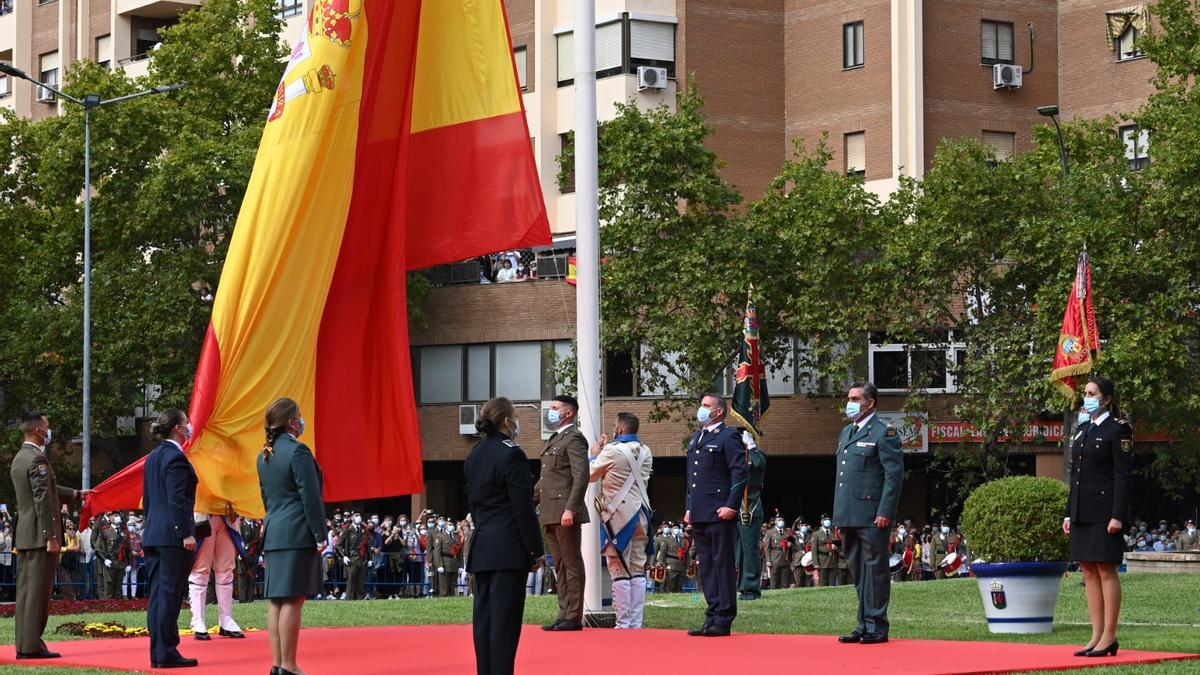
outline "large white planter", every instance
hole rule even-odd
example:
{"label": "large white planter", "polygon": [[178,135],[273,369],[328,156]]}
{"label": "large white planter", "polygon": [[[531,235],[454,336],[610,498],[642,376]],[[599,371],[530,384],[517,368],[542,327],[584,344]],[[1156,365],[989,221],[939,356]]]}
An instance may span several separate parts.
{"label": "large white planter", "polygon": [[976,575],[984,606],[990,633],[1048,633],[1052,631],[1052,624],[1063,576],[1069,564],[1065,562],[1037,562],[1033,563],[976,563],[971,566],[972,572]]}

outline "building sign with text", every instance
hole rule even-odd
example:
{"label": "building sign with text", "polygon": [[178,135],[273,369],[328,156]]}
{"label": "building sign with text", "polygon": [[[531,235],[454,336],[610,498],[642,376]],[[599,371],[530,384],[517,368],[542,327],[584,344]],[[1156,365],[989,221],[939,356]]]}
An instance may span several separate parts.
{"label": "building sign with text", "polygon": [[927,413],[881,412],[877,413],[881,420],[899,431],[902,441],[902,448],[905,453],[929,453],[930,425]]}

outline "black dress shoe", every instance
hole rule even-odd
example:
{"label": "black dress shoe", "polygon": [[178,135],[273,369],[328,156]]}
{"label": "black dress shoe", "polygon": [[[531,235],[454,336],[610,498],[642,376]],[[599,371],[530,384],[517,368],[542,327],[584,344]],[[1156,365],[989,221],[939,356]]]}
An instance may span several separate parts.
{"label": "black dress shoe", "polygon": [[542,626],[542,630],[547,631],[551,631],[556,630],[557,626],[563,621],[561,619],[557,619],[549,624],[547,624]]}
{"label": "black dress shoe", "polygon": [[244,633],[240,631],[227,630],[223,628],[219,628],[219,636],[224,637],[238,639],[244,639],[245,637]]}
{"label": "black dress shoe", "polygon": [[863,635],[860,631],[856,630],[852,632],[852,633],[838,637],[838,641],[842,643],[859,643],[862,639]]}
{"label": "black dress shoe", "polygon": [[888,636],[874,633],[864,633],[860,640],[860,644],[880,644],[888,642]]}
{"label": "black dress shoe", "polygon": [[710,627],[709,623],[702,626],[702,627],[690,629],[686,632],[690,636],[704,636]]}
{"label": "black dress shoe", "polygon": [[298,674],[288,670],[281,667],[279,667],[277,671],[277,675],[296,675]]}
{"label": "black dress shoe", "polygon": [[544,630],[555,632],[579,631],[583,630],[582,624],[576,621],[566,620],[561,620],[549,628],[543,627]]}
{"label": "black dress shoe", "polygon": [[728,627],[722,627],[715,625],[709,625],[701,634],[703,637],[720,637],[729,636],[732,630]]}
{"label": "black dress shoe", "polygon": [[48,659],[61,658],[61,654],[46,650],[40,652],[30,653],[25,653],[17,652],[16,657],[18,660],[33,659]]}
{"label": "black dress shoe", "polygon": [[272,666],[270,673],[270,675],[279,675],[280,668],[277,666]]}
{"label": "black dress shoe", "polygon": [[195,632],[194,635],[194,639],[198,641],[209,641],[213,638],[206,632]]}
{"label": "black dress shoe", "polygon": [[1116,656],[1118,652],[1119,642],[1115,640],[1112,644],[1102,649],[1092,649],[1085,655],[1088,657],[1097,657]]}
{"label": "black dress shoe", "polygon": [[185,658],[181,657],[181,658],[160,662],[152,662],[152,667],[156,669],[162,669],[181,668],[194,667],[198,666],[198,660],[193,658]]}

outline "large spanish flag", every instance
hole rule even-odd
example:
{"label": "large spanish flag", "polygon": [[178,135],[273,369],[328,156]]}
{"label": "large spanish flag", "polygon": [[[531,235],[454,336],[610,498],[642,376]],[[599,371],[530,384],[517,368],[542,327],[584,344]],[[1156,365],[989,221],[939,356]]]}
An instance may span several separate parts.
{"label": "large spanish flag", "polygon": [[[336,501],[415,493],[423,489],[422,456],[410,363],[405,290],[405,272],[499,250],[551,243],[548,222],[538,182],[501,0],[319,0],[274,96],[247,193],[230,245],[197,372],[190,416],[197,433],[187,451],[200,477],[197,511],[263,516],[255,459],[264,442],[263,420],[266,407],[280,395],[297,399],[306,417],[308,441],[325,471],[325,500]],[[101,484],[86,506],[89,513],[139,507],[143,462],[137,462]]]}

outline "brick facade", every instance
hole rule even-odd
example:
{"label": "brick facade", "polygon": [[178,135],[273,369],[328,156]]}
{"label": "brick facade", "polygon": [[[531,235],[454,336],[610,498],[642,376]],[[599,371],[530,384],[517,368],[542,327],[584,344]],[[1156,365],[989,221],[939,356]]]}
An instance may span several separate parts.
{"label": "brick facade", "polygon": [[1111,114],[1120,115],[1135,112],[1155,90],[1149,80],[1155,75],[1155,65],[1147,58],[1118,61],[1116,54],[1109,49],[1106,39],[1105,12],[1128,8],[1132,3],[1120,0],[1060,0],[1058,17],[1060,38],[1058,83],[1060,109],[1065,118],[1096,118]]}
{"label": "brick facade", "polygon": [[527,48],[527,54],[525,80],[527,85],[525,92],[530,93],[535,91],[534,67],[536,50],[535,0],[504,0],[513,49],[523,46]]}

